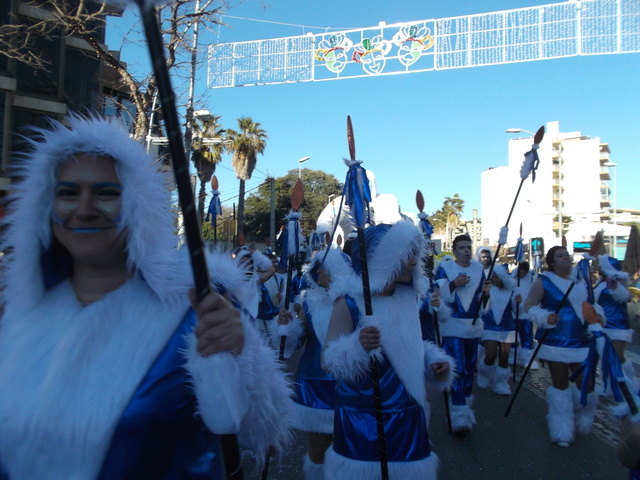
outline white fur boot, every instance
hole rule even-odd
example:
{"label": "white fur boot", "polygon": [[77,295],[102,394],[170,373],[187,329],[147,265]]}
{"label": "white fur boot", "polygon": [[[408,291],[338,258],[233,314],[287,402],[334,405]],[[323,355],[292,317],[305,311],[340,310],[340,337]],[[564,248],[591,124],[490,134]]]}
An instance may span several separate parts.
{"label": "white fur boot", "polygon": [[470,433],[475,422],[471,408],[469,405],[454,405],[450,403],[450,408],[452,431],[455,434],[466,434]]}
{"label": "white fur boot", "polygon": [[587,395],[587,406],[580,405],[580,391],[575,384],[570,387],[573,395],[574,408],[575,414],[575,427],[576,431],[579,435],[584,436],[590,433],[595,417],[596,409],[598,401],[598,396],[596,392],[592,392]]}
{"label": "white fur boot", "polygon": [[493,380],[492,387],[493,392],[499,395],[510,395],[511,391],[509,383],[510,372],[510,368],[497,367]]}
{"label": "white fur boot", "polygon": [[621,365],[623,373],[627,381],[628,388],[633,395],[637,395],[640,388],[640,385],[636,376],[635,370],[631,361],[627,358],[623,364]]}
{"label": "white fur boot", "polygon": [[478,387],[482,389],[486,389],[491,386],[496,369],[496,365],[488,365],[483,362],[478,364],[477,377],[476,383]]}
{"label": "white fur boot", "polygon": [[[520,348],[518,350],[518,364],[524,367],[526,367],[531,359],[533,352],[534,351],[530,349]],[[536,359],[532,363],[530,370],[539,370],[539,365]]]}
{"label": "white fur boot", "polygon": [[316,464],[312,462],[307,454],[304,458],[303,468],[304,480],[325,480],[324,471],[324,464]]}
{"label": "white fur boot", "polygon": [[568,447],[574,440],[575,431],[574,416],[573,394],[570,388],[563,390],[550,386],[547,390],[547,395],[548,413],[547,417],[550,436],[551,441],[562,447]]}

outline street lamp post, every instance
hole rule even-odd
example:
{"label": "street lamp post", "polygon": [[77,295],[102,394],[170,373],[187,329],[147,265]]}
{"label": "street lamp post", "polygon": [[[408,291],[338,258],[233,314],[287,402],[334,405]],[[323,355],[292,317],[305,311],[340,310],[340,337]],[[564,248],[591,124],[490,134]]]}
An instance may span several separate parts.
{"label": "street lamp post", "polygon": [[308,156],[307,156],[300,158],[298,161],[299,178],[301,178],[301,164],[304,162],[308,161],[311,158]]}
{"label": "street lamp post", "polygon": [[531,136],[535,136],[535,134],[525,129],[519,128],[510,128],[506,130],[506,133],[515,134],[523,132],[529,133]]}
{"label": "street lamp post", "polygon": [[617,164],[613,162],[607,162],[602,165],[610,168],[614,168],[613,185],[613,222],[614,228],[613,237],[612,256],[616,259],[617,249],[617,231],[616,233],[617,225],[617,168]]}

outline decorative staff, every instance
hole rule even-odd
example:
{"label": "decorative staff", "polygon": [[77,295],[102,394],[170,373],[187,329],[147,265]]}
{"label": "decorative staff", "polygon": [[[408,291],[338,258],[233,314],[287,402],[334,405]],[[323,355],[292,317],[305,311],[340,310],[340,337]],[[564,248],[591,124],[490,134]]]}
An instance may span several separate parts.
{"label": "decorative staff", "polygon": [[[538,341],[538,344],[529,361],[525,369],[514,393],[511,398],[509,405],[505,413],[505,417],[509,417],[508,416],[518,394],[531,367],[539,352],[550,329],[545,329],[542,335]],[[558,314],[563,307],[575,285],[579,282],[577,272],[573,272],[577,274],[572,277],[572,282],[559,303],[554,313]],[[597,238],[592,245],[590,252],[591,255],[596,253],[600,245]],[[562,242],[562,246],[566,248],[566,239],[563,235]]]}
{"label": "decorative staff", "polygon": [[[301,215],[299,211],[304,198],[304,191],[302,181],[298,179],[292,190],[291,199],[291,211],[286,218],[288,222],[287,227],[284,231],[285,238],[283,241],[283,249],[282,256],[284,256],[284,249],[286,248],[286,257],[288,262],[287,271],[287,277],[284,306],[284,310],[288,311],[290,307],[292,285],[293,269],[298,257],[299,251],[299,245],[300,229],[299,220]],[[279,353],[279,358],[282,362],[284,358],[286,343],[286,336],[281,334]]]}
{"label": "decorative staff", "polygon": [[[371,195],[365,169],[361,167],[361,161],[356,160],[355,140],[350,116],[347,116],[347,136],[350,155],[350,160],[344,160],[349,168],[344,186],[345,194],[345,201],[349,207],[356,224],[362,276],[365,315],[373,316],[364,231],[364,225],[369,222],[369,202],[371,202]],[[380,457],[381,475],[382,480],[388,480],[389,476],[381,394],[379,380],[379,365],[376,358],[372,357],[370,363],[377,423],[378,447]]]}
{"label": "decorative staff", "polygon": [[[535,134],[533,144],[531,150],[525,153],[525,158],[520,171],[521,180],[513,202],[505,224],[501,230],[499,242],[497,247],[487,276],[488,281],[491,277],[501,248],[506,242],[506,232],[517,201],[524,182],[531,173],[532,177],[532,183],[535,182],[535,177],[536,171],[539,165],[539,157],[537,151],[545,133],[545,129],[542,125]],[[483,306],[483,302],[479,302],[478,306],[476,310],[472,324],[475,325],[479,316],[480,311]]]}
{"label": "decorative staff", "polygon": [[[520,263],[524,261],[524,250],[522,234],[522,222],[520,225],[519,237],[515,249],[515,259],[517,263],[516,271],[517,283],[517,287],[519,291],[520,285],[520,275],[519,271]],[[517,357],[518,347],[518,326],[519,316],[520,302],[517,302],[516,305],[515,322],[516,326],[515,333],[514,359],[513,368],[513,382],[517,381],[516,380]]]}
{"label": "decorative staff", "polygon": [[[431,244],[431,236],[434,230],[428,219],[428,215],[424,211],[424,199],[420,190],[416,191],[416,202],[419,212],[418,217],[420,221],[419,226],[427,242],[426,272],[429,279],[429,293],[432,294],[435,290],[435,284],[433,280],[434,276],[435,254],[434,248]],[[452,435],[452,428],[450,408],[448,398],[448,392],[445,388],[443,392],[448,431]],[[433,324],[437,345],[441,348],[441,338],[437,313],[434,309],[433,316]]]}
{"label": "decorative staff", "polygon": [[[179,199],[183,215],[185,232],[198,301],[201,300],[212,291],[195,204],[189,173],[189,167],[186,157],[173,91],[165,57],[162,36],[155,9],[155,2],[151,0],[127,0],[138,5],[144,29],[163,114]],[[241,459],[236,435],[221,435],[221,445],[227,478],[237,480],[243,478]],[[114,3],[121,5],[126,2],[122,0]]]}
{"label": "decorative staff", "polygon": [[210,203],[208,208],[207,219],[210,219],[212,227],[213,227],[214,243],[217,242],[217,217],[222,214],[222,210],[221,203],[219,197],[219,186],[217,177],[214,175],[211,180],[212,196]]}

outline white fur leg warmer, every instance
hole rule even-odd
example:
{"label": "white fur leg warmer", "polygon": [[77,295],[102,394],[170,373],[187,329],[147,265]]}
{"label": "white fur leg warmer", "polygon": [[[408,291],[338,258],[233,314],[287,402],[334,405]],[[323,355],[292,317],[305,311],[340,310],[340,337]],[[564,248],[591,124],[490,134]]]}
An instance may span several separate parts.
{"label": "white fur leg warmer", "polygon": [[574,385],[570,386],[573,396],[575,416],[575,428],[578,435],[584,436],[590,433],[595,417],[598,400],[598,395],[594,392],[587,394],[587,405],[583,406],[580,402],[580,390]]}
{"label": "white fur leg warmer", "polygon": [[303,465],[303,472],[305,480],[325,480],[324,471],[324,464],[317,464],[312,462],[307,454],[304,458]]}
{"label": "white fur leg warmer", "polygon": [[496,365],[486,365],[483,361],[478,364],[477,371],[477,378],[476,383],[479,388],[484,389],[488,389],[492,385],[493,381],[493,377],[496,369]]}
{"label": "white fur leg warmer", "polygon": [[573,399],[572,392],[570,388],[563,390],[550,386],[547,390],[547,395],[548,413],[547,417],[550,436],[550,440],[555,443],[560,442],[573,443],[575,434],[574,413]]}

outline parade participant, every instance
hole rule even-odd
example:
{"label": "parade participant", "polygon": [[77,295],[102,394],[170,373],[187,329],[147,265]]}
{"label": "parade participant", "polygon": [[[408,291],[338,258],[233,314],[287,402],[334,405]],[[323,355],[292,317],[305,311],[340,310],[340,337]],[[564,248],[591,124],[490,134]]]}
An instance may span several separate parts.
{"label": "parade participant", "polygon": [[[547,253],[545,258],[548,268],[533,284],[524,306],[524,310],[538,327],[536,338],[540,343],[545,332],[538,356],[547,362],[553,384],[547,389],[548,421],[551,441],[562,447],[568,447],[574,441],[575,433],[585,435],[590,432],[595,415],[597,396],[596,392],[589,393],[586,408],[579,404],[580,392],[576,386],[569,383],[570,374],[578,369],[588,354],[591,336],[582,311],[582,306],[588,299],[587,290],[589,286],[572,275],[573,265],[572,258],[564,246],[554,246]],[[581,385],[581,378],[577,378],[577,383]],[[568,291],[569,293],[565,301],[563,300]]]}
{"label": "parade participant", "polygon": [[631,383],[628,388],[634,392],[640,389],[632,362],[625,357],[625,346],[633,340],[633,330],[630,326],[627,303],[631,301],[631,295],[626,286],[629,277],[628,273],[621,271],[622,266],[620,261],[607,255],[600,255],[599,260],[599,272],[601,279],[594,289],[595,301],[603,308],[606,322],[603,330],[611,340],[620,361],[625,376]]}
{"label": "parade participant", "polygon": [[521,302],[521,297],[514,294],[515,282],[509,275],[505,266],[498,265],[494,270],[491,280],[491,287],[489,291],[489,299],[482,317],[484,324],[483,342],[485,349],[485,357],[478,365],[477,386],[483,389],[491,388],[493,392],[499,395],[510,395],[509,378],[510,374],[509,365],[509,353],[511,349],[511,344],[515,339],[515,320],[514,316],[515,304]]}
{"label": "parade participant", "polygon": [[491,266],[493,253],[491,248],[487,246],[480,246],[476,251],[476,260],[483,266],[483,270],[486,278],[488,278],[488,274]]}
{"label": "parade participant", "polygon": [[90,478],[223,479],[217,434],[237,433],[239,441],[263,458],[271,446],[280,447],[288,434],[287,416],[290,406],[290,391],[273,352],[263,344],[240,306],[244,299],[244,274],[227,255],[213,254],[209,261],[215,290],[197,304],[185,250],[177,250],[167,177],[159,172],[140,144],[129,137],[126,127],[115,121],[69,115],[66,126],[54,121],[50,130],[36,130],[31,137],[33,151],[24,158],[4,240],[13,250],[2,278],[8,295],[0,336],[0,384],[4,385],[0,407],[0,468],[10,480]]}
{"label": "parade participant", "polygon": [[[521,304],[518,313],[518,317],[516,322],[516,326],[518,334],[517,336],[519,341],[517,356],[517,361],[520,365],[524,366],[528,365],[533,352],[534,334],[533,322],[529,319],[529,315],[523,309]],[[531,271],[529,262],[520,262],[512,275],[520,285],[516,289],[516,294],[521,296],[523,300],[527,298],[533,282],[538,276],[535,271]],[[530,370],[539,370],[539,365],[536,359],[531,364]]]}
{"label": "parade participant", "polygon": [[[346,295],[353,297],[361,294],[360,281],[352,269],[350,259],[339,250],[335,249],[327,251],[317,251],[314,255],[312,261],[305,269],[305,280],[309,287],[303,294],[303,306],[298,315],[299,321],[303,324],[305,343],[296,372],[294,405],[291,416],[291,427],[308,432],[309,451],[304,460],[303,470],[306,480],[324,479],[324,461],[325,453],[332,441],[335,404],[334,400],[336,381],[334,377],[323,370],[320,360],[334,303],[337,298]],[[283,310],[280,313],[279,323],[288,325],[292,314]],[[291,332],[286,332],[290,342],[295,344],[296,340]]]}
{"label": "parade participant", "polygon": [[448,305],[451,311],[451,318],[439,320],[443,349],[455,359],[457,376],[450,391],[452,433],[469,434],[476,422],[472,406],[473,401],[472,388],[476,366],[478,346],[483,330],[482,321],[473,322],[475,313],[478,309],[483,289],[487,292],[490,286],[485,280],[482,264],[472,259],[472,245],[470,237],[465,234],[456,237],[453,242],[453,251],[455,259],[441,261],[435,275],[443,301]]}
{"label": "parade participant", "polygon": [[283,282],[281,284],[277,269],[278,268],[277,261],[277,257],[272,253],[269,254],[265,254],[270,260],[274,269],[274,273],[264,284],[269,294],[272,303],[279,309],[280,303],[282,299],[282,286],[286,280],[286,275]]}
{"label": "parade participant", "polygon": [[[376,414],[371,373],[369,368],[371,355],[378,357],[383,420],[387,449],[389,478],[418,478],[427,480],[436,478],[438,459],[431,451],[426,421],[427,383],[438,384],[444,389],[452,381],[454,361],[433,343],[421,341],[418,314],[418,297],[424,290],[424,277],[418,259],[422,258],[424,239],[419,229],[409,222],[402,221],[394,225],[382,224],[365,228],[366,254],[372,299],[373,318],[360,316],[364,309],[363,298],[342,297],[337,300],[332,314],[322,359],[324,368],[337,378],[334,444],[326,453],[325,477],[349,480],[381,479],[380,458],[376,428]],[[361,272],[360,247],[355,241],[352,248],[352,262],[357,273]]]}
{"label": "parade participant", "polygon": [[[422,340],[437,343],[434,321],[435,315],[449,317],[449,310],[442,301],[437,291],[427,291],[419,310],[419,314],[422,336]],[[442,321],[445,321],[444,317]]]}

